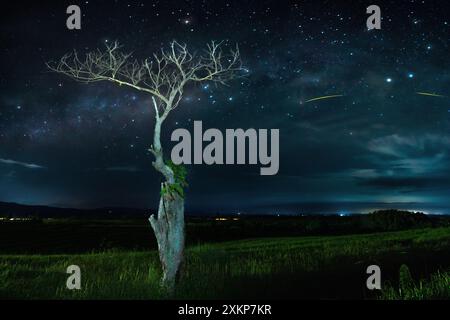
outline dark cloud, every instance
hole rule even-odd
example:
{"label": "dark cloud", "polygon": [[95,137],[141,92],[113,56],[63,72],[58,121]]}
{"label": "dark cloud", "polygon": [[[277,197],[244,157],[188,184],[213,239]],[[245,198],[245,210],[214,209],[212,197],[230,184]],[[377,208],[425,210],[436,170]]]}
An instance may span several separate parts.
{"label": "dark cloud", "polygon": [[28,163],[14,160],[8,159],[1,159],[0,157],[0,164],[13,165],[15,165],[30,169],[42,169],[46,167],[36,164],[32,163]]}
{"label": "dark cloud", "polygon": [[420,178],[414,177],[404,178],[386,177],[384,178],[369,179],[360,182],[360,185],[367,186],[371,186],[379,188],[383,190],[388,189],[396,189],[400,188],[409,189],[415,189],[413,190],[424,189],[430,187],[434,187],[438,185],[445,185],[450,182],[448,179],[436,178]]}

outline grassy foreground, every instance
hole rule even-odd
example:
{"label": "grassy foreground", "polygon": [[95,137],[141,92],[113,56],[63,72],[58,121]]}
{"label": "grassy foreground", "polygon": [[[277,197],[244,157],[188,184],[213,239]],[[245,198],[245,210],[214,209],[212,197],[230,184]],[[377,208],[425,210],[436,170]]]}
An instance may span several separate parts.
{"label": "grassy foreground", "polygon": [[[450,273],[450,227],[364,235],[321,237],[276,238],[236,241],[194,246],[187,249],[187,260],[184,277],[172,298],[188,299],[243,298],[263,298],[350,299],[450,299],[449,285]],[[157,251],[139,252],[124,252],[111,250],[106,252],[77,255],[0,255],[0,299],[163,299],[169,297],[157,286],[160,274]],[[377,292],[366,290],[366,267],[372,264],[380,265],[382,273],[383,291]],[[66,288],[66,268],[70,265],[77,265],[81,267],[82,289],[71,291]]]}

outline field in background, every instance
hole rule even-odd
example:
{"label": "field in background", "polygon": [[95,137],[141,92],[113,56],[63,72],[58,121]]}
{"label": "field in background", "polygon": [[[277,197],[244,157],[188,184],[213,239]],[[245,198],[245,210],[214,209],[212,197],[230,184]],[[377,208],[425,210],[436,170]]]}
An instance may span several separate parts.
{"label": "field in background", "polygon": [[[359,235],[294,237],[286,238],[267,238],[229,241],[190,246],[187,250],[187,260],[184,277],[172,298],[197,299],[234,298],[317,299],[450,299],[449,279],[450,265],[450,227]],[[168,297],[158,286],[160,268],[156,251],[115,250],[97,253],[50,255],[0,255],[0,298],[5,299],[23,298],[28,299],[163,299]],[[381,267],[383,287],[381,293],[366,290],[366,267],[374,263]],[[78,291],[68,291],[65,286],[67,277],[66,268],[73,264],[80,265],[82,273],[82,289]]]}
{"label": "field in background", "polygon": [[[417,229],[450,227],[450,216],[429,216],[422,214],[390,210],[386,210],[371,214],[346,216],[332,215],[328,216],[316,215],[290,217],[258,216],[245,216],[187,217],[186,236],[188,245],[195,245],[199,244],[257,238],[322,236],[366,234],[379,232]],[[118,249],[124,251],[143,251],[156,249],[156,241],[150,226],[147,216],[131,219],[68,218],[62,219],[48,219],[22,216],[18,217],[0,218],[0,254],[76,254],[96,252],[101,252],[111,249]]]}

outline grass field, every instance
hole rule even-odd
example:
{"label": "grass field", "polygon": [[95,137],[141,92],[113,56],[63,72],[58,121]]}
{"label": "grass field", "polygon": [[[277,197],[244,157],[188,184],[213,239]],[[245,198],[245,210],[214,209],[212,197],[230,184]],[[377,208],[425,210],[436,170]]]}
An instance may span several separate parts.
{"label": "grass field", "polygon": [[[170,298],[197,299],[234,298],[317,299],[450,299],[450,228],[438,228],[374,234],[343,236],[251,239],[193,246],[188,248],[184,276],[173,296],[169,296],[158,287],[159,265],[156,251],[143,252],[111,250],[99,253],[67,255],[0,255],[0,299],[159,299]],[[380,265],[382,273],[383,290],[377,292],[366,290],[366,267],[372,264]],[[81,266],[82,290],[66,290],[66,268],[73,264]]]}

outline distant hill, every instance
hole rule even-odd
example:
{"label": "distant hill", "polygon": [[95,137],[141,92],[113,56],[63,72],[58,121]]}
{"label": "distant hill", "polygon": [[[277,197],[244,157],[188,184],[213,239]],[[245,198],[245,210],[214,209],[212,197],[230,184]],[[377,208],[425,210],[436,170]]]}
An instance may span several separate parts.
{"label": "distant hill", "polygon": [[[372,228],[377,226],[381,229],[396,229],[398,225],[406,225],[411,226],[418,223],[422,224],[429,222],[429,218],[433,217],[448,220],[444,218],[449,216],[442,216],[426,215],[422,213],[414,213],[407,211],[391,209],[375,211],[370,214],[365,214],[361,215],[357,213],[350,214],[325,214],[314,210],[309,213],[280,215],[267,213],[263,214],[250,212],[243,212],[242,214],[230,213],[218,213],[226,210],[211,211],[201,210],[190,211],[188,208],[185,213],[189,218],[211,218],[227,216],[231,217],[250,218],[267,217],[265,218],[282,217],[302,217],[348,216],[363,221]],[[116,207],[108,207],[88,209],[83,209],[56,207],[39,205],[25,205],[0,201],[0,217],[29,218],[57,218],[61,219],[68,218],[95,219],[113,219],[120,218],[137,219],[149,217],[155,211],[151,209]]]}
{"label": "distant hill", "polygon": [[112,208],[104,207],[106,208],[86,209],[63,208],[46,206],[24,205],[14,203],[0,202],[0,217],[14,217],[18,218],[22,217],[47,218],[136,218],[145,217],[150,214],[150,210],[130,208],[120,208],[116,207]]}

